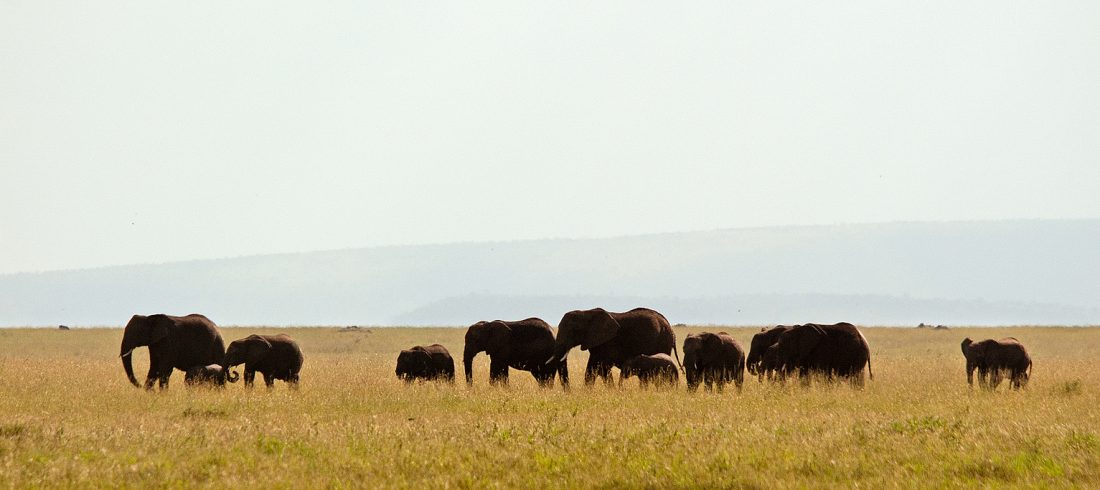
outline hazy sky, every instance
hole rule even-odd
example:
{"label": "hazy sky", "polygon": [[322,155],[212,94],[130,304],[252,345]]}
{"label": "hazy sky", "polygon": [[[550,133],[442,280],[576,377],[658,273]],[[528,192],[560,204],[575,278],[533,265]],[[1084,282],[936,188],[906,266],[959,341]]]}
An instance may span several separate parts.
{"label": "hazy sky", "polygon": [[583,237],[744,226],[909,220],[1100,218],[1100,2],[692,2],[279,2],[66,2],[0,1],[0,273],[373,245],[550,237]]}

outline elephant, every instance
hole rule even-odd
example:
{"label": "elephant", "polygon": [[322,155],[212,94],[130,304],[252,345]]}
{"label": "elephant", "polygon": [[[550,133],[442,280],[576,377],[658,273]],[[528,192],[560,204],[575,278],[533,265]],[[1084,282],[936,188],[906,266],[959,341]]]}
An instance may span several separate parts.
{"label": "elephant", "polygon": [[[196,385],[207,384],[215,386],[224,386],[228,380],[226,374],[221,365],[217,364],[212,364],[204,366],[196,366],[188,369],[185,378],[185,383],[189,385]],[[236,382],[235,378],[232,382]]]}
{"label": "elephant", "polygon": [[795,326],[779,335],[778,341],[766,352],[762,369],[777,369],[784,378],[791,373],[796,372],[804,384],[808,384],[810,374],[822,375],[830,379],[837,377],[847,378],[855,386],[863,386],[863,368],[866,364],[868,373],[873,381],[873,374],[871,367],[869,345],[860,331],[849,322],[830,325],[808,324]]}
{"label": "elephant", "polygon": [[766,375],[770,378],[775,369],[763,369],[764,355],[771,346],[778,342],[779,336],[794,327],[781,325],[770,328],[763,328],[759,333],[755,334],[750,344],[750,350],[747,357],[746,366],[750,374],[758,376],[759,380],[762,381]]}
{"label": "elephant", "polygon": [[976,368],[979,373],[979,386],[984,389],[995,390],[1002,381],[1003,372],[1007,371],[1010,377],[1010,386],[1014,389],[1024,388],[1029,381],[1032,361],[1025,347],[1015,338],[1009,337],[1000,340],[988,339],[977,342],[973,342],[970,338],[965,338],[962,342],[961,347],[966,360],[967,379],[968,385],[973,386],[973,373]]}
{"label": "elephant", "polygon": [[469,327],[466,333],[463,360],[466,381],[469,386],[473,384],[472,361],[479,352],[486,352],[490,359],[490,384],[508,384],[509,367],[530,372],[541,387],[552,387],[556,370],[564,380],[568,380],[567,362],[548,362],[553,356],[555,345],[554,335],[549,324],[538,318],[529,318],[521,321],[481,321]]}
{"label": "elephant", "polygon": [[[637,308],[621,313],[612,313],[600,308],[586,310],[576,310],[566,313],[559,323],[555,346],[554,356],[548,362],[557,361],[566,364],[569,350],[578,345],[590,353],[585,373],[585,384],[589,386],[594,384],[597,376],[602,377],[607,385],[612,382],[610,368],[615,367],[622,368],[624,361],[639,355],[675,354],[679,361],[675,346],[675,334],[668,320],[661,313],[645,308]],[[568,390],[568,380],[563,378],[562,385]]]}
{"label": "elephant", "polygon": [[120,355],[127,378],[135,386],[140,386],[133,372],[132,353],[137,347],[148,346],[150,365],[144,387],[149,391],[158,380],[160,389],[166,389],[173,369],[187,370],[195,366],[203,366],[222,361],[225,351],[224,342],[215,324],[203,315],[193,314],[181,317],[156,314],[148,316],[134,314],[125,327],[121,346]]}
{"label": "elephant", "polygon": [[233,341],[229,346],[221,364],[229,382],[236,382],[239,377],[238,373],[228,371],[234,366],[244,363],[244,379],[245,387],[252,387],[256,372],[261,372],[265,384],[269,389],[273,388],[275,380],[284,380],[293,389],[298,389],[299,375],[304,359],[301,349],[291,337],[285,334],[271,335],[253,335]]}
{"label": "elephant", "polygon": [[645,388],[652,382],[659,386],[663,384],[676,385],[679,381],[679,370],[678,363],[674,361],[672,357],[662,353],[653,355],[639,355],[626,360],[623,364],[619,381],[620,387],[624,381],[632,376],[638,376],[641,387]]}
{"label": "elephant", "polygon": [[711,390],[715,383],[719,392],[724,390],[725,384],[732,381],[740,391],[743,383],[746,359],[744,350],[740,343],[725,332],[715,333],[704,332],[696,334],[686,336],[683,346],[685,375],[689,391],[694,391],[702,381],[707,391]]}
{"label": "elephant", "polygon": [[454,360],[448,350],[440,344],[434,344],[427,346],[417,346],[401,351],[398,357],[395,372],[397,377],[409,383],[415,380],[444,380],[453,383],[455,378]]}

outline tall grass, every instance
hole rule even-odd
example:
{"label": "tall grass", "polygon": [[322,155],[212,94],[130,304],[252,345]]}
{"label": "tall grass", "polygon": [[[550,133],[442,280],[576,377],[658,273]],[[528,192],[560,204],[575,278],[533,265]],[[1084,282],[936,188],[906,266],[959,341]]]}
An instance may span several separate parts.
{"label": "tall grass", "polygon": [[[484,354],[475,363],[475,384],[402,384],[392,372],[399,349],[438,342],[461,356],[463,329],[375,329],[341,332],[334,328],[289,329],[306,354],[300,391],[290,391],[279,381],[273,391],[232,385],[223,390],[185,388],[177,371],[167,392],[145,392],[128,385],[118,359],[120,330],[0,330],[0,485],[7,487],[223,486],[330,487],[489,487],[755,487],[1100,486],[1100,363],[1094,358],[1100,343],[1100,328],[957,329],[946,331],[866,328],[876,378],[860,391],[844,385],[778,386],[747,380],[744,390],[723,393],[641,390],[634,379],[623,388],[582,385],[585,352],[570,354],[573,390],[540,390],[529,374],[513,371],[508,388],[490,387]],[[960,343],[963,337],[978,338],[1017,336],[1030,350],[1036,365],[1028,390],[990,393],[967,389]],[[271,329],[223,328],[226,341]],[[746,345],[756,329],[725,329]],[[143,376],[148,351],[140,349],[134,366]],[[678,339],[704,328],[677,329]]]}

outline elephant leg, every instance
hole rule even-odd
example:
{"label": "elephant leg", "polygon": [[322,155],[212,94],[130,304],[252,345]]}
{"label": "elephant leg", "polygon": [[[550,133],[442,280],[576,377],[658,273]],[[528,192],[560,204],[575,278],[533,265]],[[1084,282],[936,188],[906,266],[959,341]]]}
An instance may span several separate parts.
{"label": "elephant leg", "polygon": [[566,358],[561,360],[557,367],[557,374],[561,384],[564,390],[568,390],[569,388],[568,363]]}
{"label": "elephant leg", "polygon": [[144,385],[145,390],[152,390],[159,377],[155,363],[150,363],[150,365]]}
{"label": "elephant leg", "polygon": [[508,371],[509,369],[507,363],[494,359],[490,359],[490,384],[494,384],[508,385]]}
{"label": "elephant leg", "polygon": [[611,372],[611,364],[605,363],[601,363],[597,370],[597,375],[603,379],[605,386],[610,387],[614,386],[614,379]]}
{"label": "elephant leg", "polygon": [[244,374],[244,379],[245,387],[249,388],[253,386],[255,378],[255,371],[251,370],[246,367]]}
{"label": "elephant leg", "polygon": [[265,384],[268,389],[272,389],[274,386],[275,377],[274,374],[269,374],[265,372],[261,372],[262,377]]}
{"label": "elephant leg", "polygon": [[990,375],[990,389],[995,390],[1001,383],[1003,379],[1003,373],[1002,369],[993,369]]}
{"label": "elephant leg", "polygon": [[291,389],[299,389],[299,382],[300,378],[298,373],[292,373],[288,376],[287,381]]}
{"label": "elephant leg", "polygon": [[596,372],[600,363],[592,357],[590,357],[586,367],[585,374],[585,386],[592,386],[595,382]]}

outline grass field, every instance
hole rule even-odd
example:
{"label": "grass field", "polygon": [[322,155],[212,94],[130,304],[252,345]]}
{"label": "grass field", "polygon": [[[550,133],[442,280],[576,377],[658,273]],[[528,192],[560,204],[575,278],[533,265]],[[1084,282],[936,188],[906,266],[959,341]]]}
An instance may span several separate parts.
{"label": "grass field", "polygon": [[[1100,328],[1027,328],[931,330],[866,328],[875,377],[862,392],[845,386],[766,386],[750,380],[742,392],[641,391],[634,380],[622,389],[609,387],[539,390],[529,374],[513,371],[509,388],[488,387],[485,355],[476,360],[475,385],[404,385],[395,378],[392,365],[400,348],[439,341],[460,358],[464,329],[379,329],[341,332],[334,328],[287,329],[306,354],[301,390],[292,393],[281,381],[271,393],[261,386],[248,392],[239,383],[224,390],[187,389],[177,371],[167,392],[144,392],[127,384],[118,356],[120,329],[58,330],[0,329],[0,487],[234,486],[257,487],[855,487],[1027,486],[1100,488]],[[1027,345],[1035,362],[1031,383],[1026,391],[986,393],[967,389],[960,340],[1012,336]],[[570,357],[573,383],[583,380],[584,352],[575,349]],[[271,328],[224,328],[226,342]],[[726,329],[747,346],[755,329]],[[136,351],[135,370],[145,374],[147,349]],[[678,339],[702,328],[677,328]]]}

